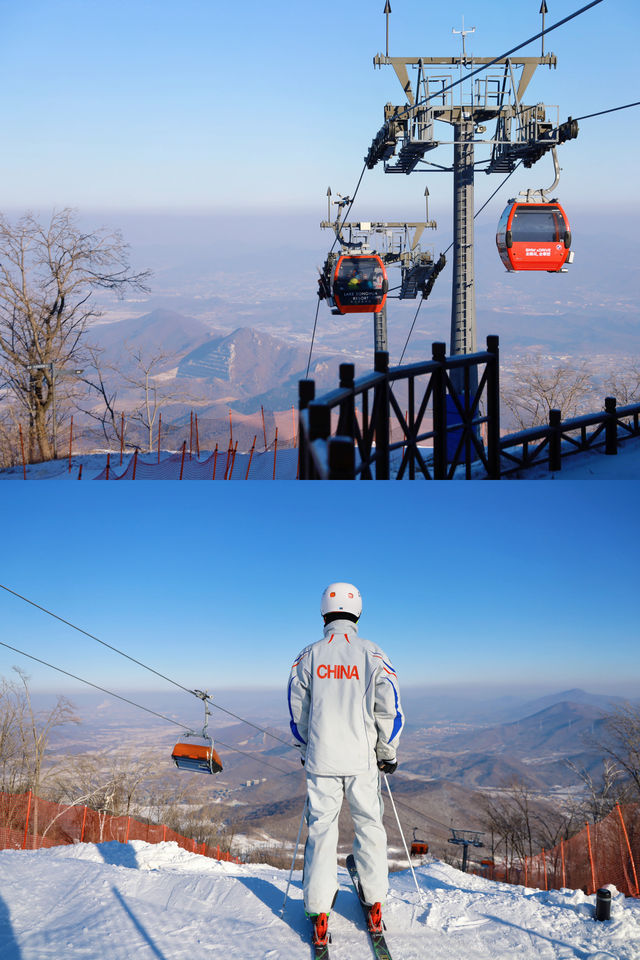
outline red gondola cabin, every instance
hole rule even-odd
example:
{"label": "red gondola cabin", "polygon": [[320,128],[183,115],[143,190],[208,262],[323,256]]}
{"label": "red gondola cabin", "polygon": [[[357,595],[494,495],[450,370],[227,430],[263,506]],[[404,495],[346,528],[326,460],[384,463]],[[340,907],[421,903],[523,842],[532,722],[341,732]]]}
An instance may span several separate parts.
{"label": "red gondola cabin", "polygon": [[388,288],[387,274],[382,259],[376,255],[343,255],[338,258],[332,279],[332,292],[335,305],[340,314],[355,313],[380,313],[386,300]]}
{"label": "red gondola cabin", "polygon": [[497,246],[503,263],[510,272],[521,271],[536,271],[559,272],[569,257],[571,241],[570,227],[565,213],[559,203],[532,203],[512,201],[505,209],[499,222],[496,238]]}

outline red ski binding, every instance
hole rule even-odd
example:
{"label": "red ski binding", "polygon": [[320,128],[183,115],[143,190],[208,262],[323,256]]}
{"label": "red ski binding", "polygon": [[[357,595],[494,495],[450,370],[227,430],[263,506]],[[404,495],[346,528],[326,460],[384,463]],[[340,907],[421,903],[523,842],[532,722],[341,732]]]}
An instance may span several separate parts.
{"label": "red ski binding", "polygon": [[382,934],[384,929],[382,920],[381,907],[381,902],[377,902],[368,909],[367,923],[369,931],[373,934]]}
{"label": "red ski binding", "polygon": [[328,915],[325,913],[321,913],[313,918],[313,944],[319,946],[323,946],[327,945],[329,941],[328,930]]}

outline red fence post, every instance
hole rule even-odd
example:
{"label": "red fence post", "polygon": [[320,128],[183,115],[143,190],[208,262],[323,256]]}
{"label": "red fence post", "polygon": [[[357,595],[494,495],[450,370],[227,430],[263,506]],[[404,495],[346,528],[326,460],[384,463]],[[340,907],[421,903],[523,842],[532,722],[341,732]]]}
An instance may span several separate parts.
{"label": "red fence post", "polygon": [[265,453],[267,449],[266,428],[265,421],[264,410],[263,406],[261,404],[262,423],[263,427],[264,445]]}
{"label": "red fence post", "polygon": [[69,449],[69,463],[68,472],[71,472],[71,468],[72,452],[73,427],[73,414],[71,417],[70,426]]}
{"label": "red fence post", "polygon": [[626,828],[619,803],[617,803],[616,806],[619,816],[629,856],[633,874],[635,887],[635,897],[640,897],[640,891],[638,883],[638,878],[635,864]]}
{"label": "red fence post", "polygon": [[77,479],[80,480],[82,477],[82,473],[83,465],[81,462],[79,465],[78,475]]}
{"label": "red fence post", "polygon": [[275,429],[274,452],[273,477],[274,481],[276,478],[276,464],[277,452],[278,434],[278,430],[277,425]]}
{"label": "red fence post", "polygon": [[26,462],[25,457],[23,437],[23,433],[21,424],[19,424],[19,432],[21,448],[22,455],[23,471],[23,479],[27,480],[26,479]]}
{"label": "red fence post", "polygon": [[186,439],[183,443],[182,452],[181,464],[180,473],[179,479],[182,480],[183,478],[184,463],[185,459],[186,447]]}
{"label": "red fence post", "polygon": [[26,849],[27,836],[30,816],[32,797],[32,793],[31,789],[28,793],[28,799],[25,825],[24,836],[23,840],[22,849]]}
{"label": "red fence post", "polygon": [[257,436],[254,435],[253,443],[251,448],[249,460],[246,473],[245,480],[248,480],[249,472],[256,443]]}
{"label": "red fence post", "polygon": [[588,852],[591,874],[592,888],[586,892],[592,894],[596,892],[596,888],[595,873],[592,849],[590,831],[589,824],[587,821],[586,826],[587,836]]}
{"label": "red fence post", "polygon": [[110,465],[110,452],[107,453],[106,470],[106,475],[105,479],[107,480],[109,479]]}
{"label": "red fence post", "polygon": [[121,417],[121,423],[120,446],[120,465],[122,466],[123,461],[124,443],[124,412],[122,412]]}
{"label": "red fence post", "polygon": [[136,448],[134,453],[133,468],[133,472],[132,479],[135,480],[136,476],[137,465],[138,449],[139,448]]}
{"label": "red fence post", "polygon": [[231,463],[227,479],[230,480],[233,472],[238,444],[238,440],[236,439],[232,455]]}

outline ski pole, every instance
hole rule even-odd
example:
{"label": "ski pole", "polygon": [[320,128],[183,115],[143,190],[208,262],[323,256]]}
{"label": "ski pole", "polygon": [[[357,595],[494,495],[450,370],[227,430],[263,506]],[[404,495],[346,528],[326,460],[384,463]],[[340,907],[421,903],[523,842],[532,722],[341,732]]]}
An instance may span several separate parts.
{"label": "ski pole", "polygon": [[303,809],[297,838],[289,876],[285,892],[283,904],[280,913],[280,917],[283,918],[286,906],[290,886],[299,844],[306,812],[307,812],[308,799],[305,799],[305,803]]}
{"label": "ski pole", "polygon": [[409,865],[417,891],[422,900],[424,897],[424,892],[420,890],[411,860],[396,808],[391,792],[387,775],[383,774],[385,782],[400,833]]}

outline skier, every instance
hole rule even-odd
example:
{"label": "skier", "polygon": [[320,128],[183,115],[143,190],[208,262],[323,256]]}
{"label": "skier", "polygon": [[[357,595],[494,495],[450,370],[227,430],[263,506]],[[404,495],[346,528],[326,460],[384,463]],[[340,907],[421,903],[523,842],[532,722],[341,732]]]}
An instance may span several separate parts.
{"label": "skier", "polygon": [[381,906],[386,896],[388,880],[386,835],[382,822],[383,809],[379,771],[392,774],[397,768],[396,749],[404,720],[401,708],[396,675],[386,654],[378,646],[358,636],[357,624],[363,607],[359,590],[350,583],[330,583],[321,596],[321,613],[325,623],[323,639],[306,647],[294,661],[289,680],[288,693],[291,729],[306,771],[308,802],[308,837],[305,848],[303,883],[305,909],[314,924],[314,943],[326,943],[328,917],[337,893],[337,861],[338,819],[344,795],[348,800],[355,831],[354,854],[364,899],[369,908],[368,922],[371,932],[382,932]]}

